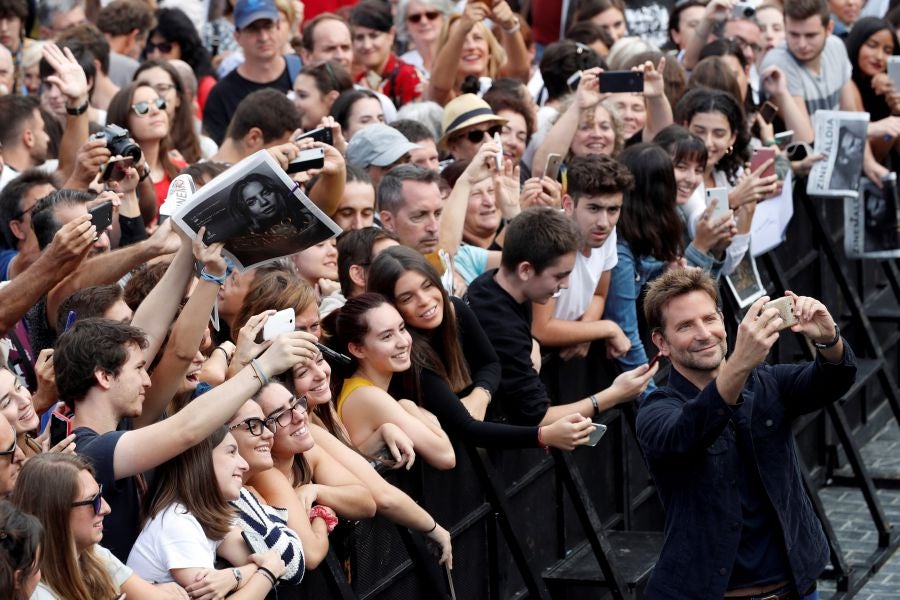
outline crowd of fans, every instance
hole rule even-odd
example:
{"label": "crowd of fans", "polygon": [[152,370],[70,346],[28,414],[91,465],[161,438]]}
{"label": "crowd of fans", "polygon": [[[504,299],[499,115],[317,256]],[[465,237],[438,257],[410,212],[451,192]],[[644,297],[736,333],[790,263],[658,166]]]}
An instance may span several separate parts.
{"label": "crowd of fans", "polygon": [[[638,400],[640,441],[667,503],[667,460],[689,452],[659,422],[656,352],[692,367],[668,333],[666,285],[716,302],[715,286],[747,257],[756,205],[785,193],[785,174],[801,183],[821,154],[790,160],[787,143],[813,143],[816,110],[867,111],[872,117],[854,162],[875,183],[894,169],[900,133],[900,94],[888,74],[888,58],[899,53],[900,11],[883,0],[761,0],[655,0],[221,0],[181,3],[152,0],[0,0],[0,335],[0,496],[0,597],[17,599],[290,598],[302,589],[304,573],[324,561],[335,525],[378,515],[426,536],[441,563],[452,565],[451,534],[415,499],[382,477],[391,468],[455,469],[458,442],[482,447],[574,449],[589,442],[601,412]],[[265,150],[283,169],[309,147],[324,149],[324,165],[290,176],[343,234],[251,270],[235,270],[218,243],[204,245],[158,214],[175,177],[189,173],[198,189],[246,157]],[[787,580],[794,598],[807,597],[818,554],[801,566],[758,557],[775,514],[745,501],[745,535],[734,534],[732,562],[706,590],[769,593]],[[827,311],[810,299],[794,298],[800,329],[821,348],[824,362],[853,361]],[[569,382],[572,368],[595,373],[601,361],[617,374],[610,386],[583,396]],[[676,572],[704,586],[706,574],[684,567],[669,551],[652,584],[662,598]],[[266,320],[284,308],[295,312],[295,331],[261,342]],[[751,369],[766,356],[743,352],[753,335],[773,343],[769,331],[739,334],[736,352]],[[742,385],[733,368],[715,400],[734,406]],[[112,226],[97,229],[90,209],[112,201]],[[711,188],[725,188],[728,207],[705,202]],[[759,148],[774,148],[775,158],[749,166]],[[757,498],[760,476],[747,476],[746,497]],[[327,132],[329,143],[298,135],[318,128]],[[722,324],[714,305],[700,329]],[[690,522],[690,508],[676,503],[671,512]]]}

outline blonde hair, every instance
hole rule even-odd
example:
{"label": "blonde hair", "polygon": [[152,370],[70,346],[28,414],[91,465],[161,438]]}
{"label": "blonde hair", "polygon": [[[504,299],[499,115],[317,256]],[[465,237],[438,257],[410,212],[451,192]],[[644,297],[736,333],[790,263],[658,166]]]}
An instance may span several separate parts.
{"label": "blonde hair", "polygon": [[[504,48],[490,30],[483,23],[479,22],[474,25],[475,28],[480,28],[488,44],[488,56],[487,73],[481,74],[492,79],[497,78],[499,71],[507,63],[507,55]],[[445,22],[439,39],[438,48],[442,48],[446,43],[449,37],[450,30],[454,24],[461,18],[461,14],[452,14]],[[459,80],[455,82],[454,90],[458,92],[459,85],[463,82]]]}

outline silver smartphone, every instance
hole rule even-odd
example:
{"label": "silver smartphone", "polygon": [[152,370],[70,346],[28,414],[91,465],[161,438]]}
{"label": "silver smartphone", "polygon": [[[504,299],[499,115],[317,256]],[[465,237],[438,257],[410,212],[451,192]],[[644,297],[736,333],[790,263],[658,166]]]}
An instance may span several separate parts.
{"label": "silver smartphone", "polygon": [[587,444],[588,445],[593,447],[597,444],[606,432],[608,428],[606,425],[599,423],[594,423],[595,429],[590,435]]}

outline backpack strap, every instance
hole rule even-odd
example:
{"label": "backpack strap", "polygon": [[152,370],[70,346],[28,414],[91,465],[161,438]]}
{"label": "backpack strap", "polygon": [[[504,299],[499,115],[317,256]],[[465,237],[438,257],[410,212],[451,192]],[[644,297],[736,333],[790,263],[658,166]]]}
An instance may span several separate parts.
{"label": "backpack strap", "polygon": [[286,54],[284,56],[287,66],[291,83],[293,83],[302,67],[302,62],[299,56],[295,54]]}

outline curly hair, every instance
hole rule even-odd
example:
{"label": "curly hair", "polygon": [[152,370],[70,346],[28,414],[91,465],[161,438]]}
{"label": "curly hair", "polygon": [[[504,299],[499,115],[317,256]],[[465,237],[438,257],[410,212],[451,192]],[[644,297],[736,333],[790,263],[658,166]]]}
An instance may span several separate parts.
{"label": "curly hair", "polygon": [[750,157],[750,134],[747,127],[743,109],[738,101],[730,94],[724,91],[705,88],[697,88],[686,93],[675,107],[675,121],[689,128],[692,120],[697,113],[719,113],[725,117],[735,138],[733,147],[714,167],[723,171],[731,182],[735,181],[738,171]]}

